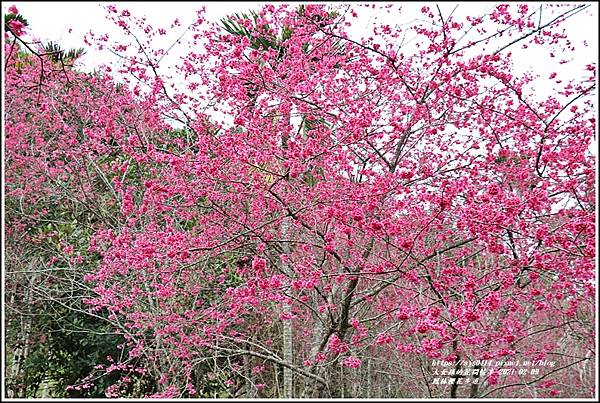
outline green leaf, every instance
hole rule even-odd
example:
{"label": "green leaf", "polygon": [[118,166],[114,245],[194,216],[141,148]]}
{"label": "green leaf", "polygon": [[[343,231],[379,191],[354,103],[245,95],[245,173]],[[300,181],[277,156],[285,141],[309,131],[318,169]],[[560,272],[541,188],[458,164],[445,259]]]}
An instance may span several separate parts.
{"label": "green leaf", "polygon": [[18,14],[16,15],[12,13],[10,13],[5,15],[5,25],[14,20],[19,21],[25,26],[29,26],[27,19],[25,19],[22,15]]}

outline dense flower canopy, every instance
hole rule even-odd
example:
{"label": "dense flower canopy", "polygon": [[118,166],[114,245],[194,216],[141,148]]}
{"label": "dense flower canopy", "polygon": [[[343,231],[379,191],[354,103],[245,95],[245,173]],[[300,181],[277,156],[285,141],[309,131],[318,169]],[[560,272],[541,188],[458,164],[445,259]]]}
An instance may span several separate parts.
{"label": "dense flower canopy", "polygon": [[[106,10],[129,41],[113,43],[107,35],[90,35],[88,42],[122,55],[120,66],[109,66],[97,74],[80,73],[39,53],[23,55],[20,26],[13,25],[5,40],[6,152],[7,243],[11,254],[51,240],[55,251],[44,254],[43,266],[78,270],[76,281],[89,314],[104,318],[123,337],[122,354],[99,362],[95,372],[71,388],[88,388],[106,372],[120,375],[105,393],[110,397],[135,395],[137,381],[155,379],[142,393],[157,397],[212,396],[208,384],[220,382],[230,396],[280,397],[281,369],[287,394],[296,397],[383,396],[381,383],[393,382],[399,397],[529,397],[534,396],[589,397],[594,393],[592,376],[573,379],[573,370],[587,375],[595,353],[595,158],[590,146],[595,139],[595,63],[578,66],[573,77],[513,73],[513,49],[525,46],[545,48],[551,61],[556,53],[574,51],[561,25],[586,5],[553,5],[547,18],[522,4],[498,5],[489,15],[453,18],[432,7],[422,7],[422,18],[409,28],[377,24],[366,39],[352,39],[346,30],[360,6],[267,5],[253,13],[233,16],[222,24],[207,24],[201,10],[189,29],[195,36],[177,70],[163,75],[159,67],[168,50],[152,48],[153,37],[167,32],[110,5]],[[525,374],[491,371],[458,376],[478,360],[546,360],[556,365]],[[59,237],[55,231],[33,232],[39,222],[62,220],[67,210],[84,236]],[[433,359],[451,363],[453,385],[435,385]],[[538,85],[552,86],[552,95],[538,96]],[[416,39],[410,47],[399,46],[407,33]],[[128,77],[118,84],[110,75],[118,71]]]}

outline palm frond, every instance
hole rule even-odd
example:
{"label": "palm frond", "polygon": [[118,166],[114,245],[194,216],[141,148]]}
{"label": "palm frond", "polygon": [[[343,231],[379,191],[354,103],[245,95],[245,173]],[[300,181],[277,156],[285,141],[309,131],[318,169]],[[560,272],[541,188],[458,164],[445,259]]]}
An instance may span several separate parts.
{"label": "palm frond", "polygon": [[27,19],[25,19],[22,15],[18,14],[8,13],[9,14],[5,14],[5,30],[7,30],[6,27],[9,22],[15,20],[20,22],[25,26],[29,26]]}
{"label": "palm frond", "polygon": [[82,56],[85,52],[84,48],[72,48],[65,52],[65,50],[56,42],[51,41],[43,45],[44,53],[47,57],[55,63],[63,62],[71,62],[77,59]]}

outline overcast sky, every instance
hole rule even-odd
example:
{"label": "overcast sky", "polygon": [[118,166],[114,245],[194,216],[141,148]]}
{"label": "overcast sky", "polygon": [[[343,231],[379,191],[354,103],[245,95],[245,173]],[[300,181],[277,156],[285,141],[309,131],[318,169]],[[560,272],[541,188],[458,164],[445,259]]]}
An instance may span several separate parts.
{"label": "overcast sky", "polygon": [[[103,6],[112,3],[85,2],[16,2],[3,2],[3,12],[12,4],[16,5],[22,15],[28,19],[32,33],[44,41],[52,40],[60,43],[64,47],[85,47],[83,37],[90,29],[97,33],[118,33],[118,28],[105,17],[106,13]],[[230,13],[259,8],[262,3],[248,2],[115,2],[119,9],[127,9],[134,15],[148,17],[148,23],[155,27],[169,27],[175,18],[180,18],[183,27],[195,20],[195,11],[203,5],[206,5],[206,16],[209,21],[216,21]],[[359,13],[360,18],[350,29],[351,35],[357,37],[370,32],[375,18],[396,24],[408,23],[419,16],[419,8],[426,3],[417,2],[407,3],[395,2],[393,11],[389,14],[364,8]],[[594,2],[589,13],[580,13],[568,21],[569,36],[576,43],[586,40],[591,45],[586,52],[595,52],[597,60],[598,14],[598,5]],[[439,2],[440,6],[447,16],[456,4],[460,4],[454,15],[478,14],[493,7],[494,3],[489,2],[471,3]],[[88,48],[87,54],[81,61],[83,66],[92,69],[107,60],[106,52],[100,54]],[[527,66],[535,61],[538,57],[527,57],[522,64]],[[538,9],[541,3],[531,3],[531,10]],[[539,69],[548,68],[547,64],[540,64]],[[397,11],[397,6],[402,6],[402,12]],[[427,2],[431,7],[435,3]]]}

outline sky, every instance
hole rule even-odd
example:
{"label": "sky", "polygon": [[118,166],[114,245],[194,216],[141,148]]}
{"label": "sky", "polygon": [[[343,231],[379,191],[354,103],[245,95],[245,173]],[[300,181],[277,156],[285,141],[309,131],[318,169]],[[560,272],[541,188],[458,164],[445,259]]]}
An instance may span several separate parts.
{"label": "sky", "polygon": [[[113,3],[107,2],[18,2],[3,2],[3,12],[12,4],[17,6],[21,14],[27,18],[30,24],[31,31],[43,41],[53,40],[60,43],[66,48],[86,47],[87,53],[80,61],[84,69],[92,70],[107,60],[110,56],[90,49],[83,43],[83,37],[90,29],[97,33],[116,33],[118,28],[105,18],[106,13],[103,7]],[[263,2],[162,2],[116,2],[118,9],[127,9],[134,15],[148,17],[148,22],[155,27],[169,27],[176,18],[180,19],[183,27],[195,20],[196,10],[205,5],[207,21],[217,21],[230,13],[247,11],[251,9],[258,9]],[[364,8],[360,10],[359,18],[350,29],[351,36],[359,37],[363,34],[371,32],[373,22],[377,19],[393,24],[406,24],[419,17],[419,11],[424,2],[394,2],[394,7],[389,14]],[[590,46],[586,52],[595,51],[597,60],[598,16],[598,3],[592,3],[591,12],[587,14],[581,13],[568,21],[568,33],[575,43],[587,40]],[[458,3],[455,15],[478,14],[492,8],[495,3],[489,2],[439,2],[440,7],[447,16]],[[540,59],[529,52],[522,59],[522,66],[514,66],[525,69],[531,65],[537,70],[550,68],[546,63],[535,66],[535,61]],[[530,9],[534,10],[543,4],[544,3],[530,3]],[[435,3],[427,2],[432,8]],[[401,12],[395,9],[401,5]],[[174,51],[173,59],[178,56]],[[177,49],[180,53],[186,49]]]}

